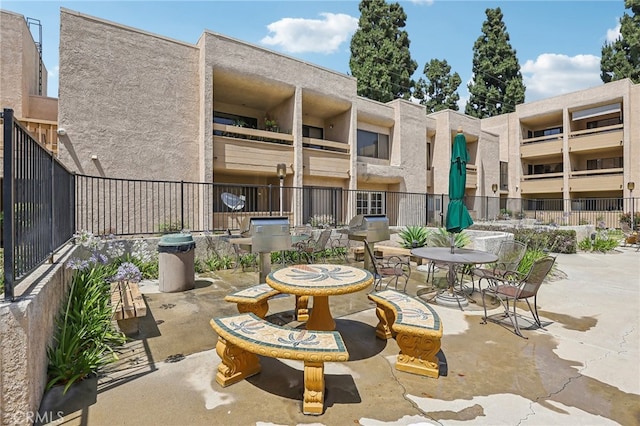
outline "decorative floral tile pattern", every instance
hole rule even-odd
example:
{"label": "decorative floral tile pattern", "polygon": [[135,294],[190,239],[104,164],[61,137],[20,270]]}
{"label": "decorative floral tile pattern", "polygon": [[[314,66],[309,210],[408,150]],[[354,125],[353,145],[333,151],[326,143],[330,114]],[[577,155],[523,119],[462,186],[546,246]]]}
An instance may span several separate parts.
{"label": "decorative floral tile pattern", "polygon": [[269,274],[267,281],[271,286],[281,291],[296,294],[313,294],[317,290],[326,290],[326,294],[335,294],[346,293],[359,290],[365,287],[373,281],[372,275],[369,271],[359,268],[342,265],[318,264],[312,264],[308,265],[296,265],[278,270]]}
{"label": "decorative floral tile pattern", "polygon": [[262,320],[251,313],[247,313],[223,318],[214,318],[213,321],[222,329],[247,341],[263,346],[282,349],[294,349],[299,351],[320,352],[347,352],[344,343],[339,333],[328,331],[312,331],[279,326]]}
{"label": "decorative floral tile pattern", "polygon": [[440,319],[438,315],[428,303],[416,298],[394,290],[385,290],[370,295],[371,298],[379,298],[388,302],[394,306],[397,316],[395,323],[419,327],[427,329],[440,330]]}

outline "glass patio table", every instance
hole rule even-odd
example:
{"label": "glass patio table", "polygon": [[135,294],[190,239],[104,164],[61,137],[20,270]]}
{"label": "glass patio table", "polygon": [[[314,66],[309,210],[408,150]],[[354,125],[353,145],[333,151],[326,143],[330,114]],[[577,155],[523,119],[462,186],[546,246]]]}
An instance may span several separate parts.
{"label": "glass patio table", "polygon": [[335,322],[330,311],[328,299],[332,296],[353,293],[368,288],[373,282],[373,275],[368,271],[360,268],[344,265],[320,264],[303,264],[286,267],[272,272],[265,278],[268,285],[283,293],[292,294],[302,298],[313,297],[313,306],[306,325],[307,329],[312,330],[329,331],[335,329]]}

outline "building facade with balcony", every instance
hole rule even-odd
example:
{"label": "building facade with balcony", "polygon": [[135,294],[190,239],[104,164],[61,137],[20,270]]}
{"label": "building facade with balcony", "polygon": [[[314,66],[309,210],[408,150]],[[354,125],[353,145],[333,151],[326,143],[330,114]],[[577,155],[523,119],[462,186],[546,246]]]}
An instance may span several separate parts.
{"label": "building facade with balcony", "polygon": [[[282,162],[287,166],[284,186],[310,188],[305,197],[313,199],[315,190],[328,189],[370,191],[349,203],[362,212],[373,213],[382,212],[376,196],[384,191],[418,193],[447,193],[452,139],[460,127],[467,137],[471,159],[468,169],[467,195],[491,195],[488,189],[498,178],[498,137],[482,130],[480,121],[453,111],[446,111],[428,116],[423,106],[403,100],[395,100],[385,104],[357,96],[355,78],[209,31],[204,32],[196,44],[188,44],[68,10],[61,9],[59,119],[67,134],[61,142],[60,159],[79,173],[112,177],[177,180],[254,185],[279,185],[275,167]],[[286,200],[287,211],[299,213],[304,200]],[[257,194],[255,208],[259,209],[261,194]]]}
{"label": "building facade with balcony", "polygon": [[[628,210],[636,183],[640,180],[640,86],[626,79],[597,87],[534,102],[518,105],[515,112],[482,120],[482,129],[500,135],[501,142],[500,159],[504,173],[500,183],[500,189],[511,197],[530,200],[529,209],[562,210],[566,212],[585,210]],[[537,206],[543,199],[545,206]]]}
{"label": "building facade with balcony", "polygon": [[[83,174],[108,177],[253,185],[278,185],[277,164],[286,164],[285,187],[305,188],[304,200],[285,193],[286,213],[303,219],[302,205],[309,205],[319,193],[359,190],[348,208],[359,213],[388,213],[384,193],[447,194],[452,139],[460,127],[466,136],[470,159],[467,169],[467,205],[474,218],[494,217],[481,203],[487,196],[530,200],[531,209],[569,211],[573,209],[627,209],[636,182],[640,182],[640,86],[624,80],[543,100],[518,105],[515,112],[481,120],[450,110],[427,114],[423,106],[402,100],[381,103],[357,96],[355,78],[206,30],[195,44],[176,40],[61,8],[59,108],[57,119],[66,134],[58,136],[59,158],[71,169]],[[24,116],[24,95],[37,86],[34,58],[39,58],[36,42],[24,43],[29,31],[22,16],[2,11],[2,65],[18,54],[25,66],[8,70],[7,76],[20,75],[22,80],[3,81],[2,101]],[[252,197],[255,210],[267,196],[261,189]],[[394,207],[397,213],[403,211],[402,205]]]}

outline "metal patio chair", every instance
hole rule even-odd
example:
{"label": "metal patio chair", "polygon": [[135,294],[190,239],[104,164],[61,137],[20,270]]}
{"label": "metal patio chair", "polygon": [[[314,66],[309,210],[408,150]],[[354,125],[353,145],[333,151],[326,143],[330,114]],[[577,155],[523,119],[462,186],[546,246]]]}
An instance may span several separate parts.
{"label": "metal patio chair", "polygon": [[403,257],[395,255],[384,258],[376,258],[373,253],[367,241],[363,242],[371,261],[373,269],[374,281],[374,291],[380,291],[388,288],[392,282],[394,285],[394,289],[399,290],[398,285],[400,280],[404,280],[402,291],[406,293],[406,288],[411,273],[410,260],[408,256],[404,259]]}
{"label": "metal patio chair", "polygon": [[328,246],[332,231],[331,229],[323,229],[317,239],[310,239],[298,242],[295,246],[300,258],[304,257],[307,259],[307,263],[316,263],[316,258],[322,258],[326,264],[326,249],[330,248]]}
{"label": "metal patio chair", "polygon": [[[521,332],[518,322],[519,315],[516,311],[516,306],[518,301],[525,301],[533,317],[534,322],[539,328],[544,330],[539,317],[537,309],[537,294],[543,282],[551,270],[556,260],[553,256],[545,256],[535,261],[525,277],[520,274],[514,273],[509,274],[509,278],[504,278],[494,277],[494,285],[489,286],[481,291],[484,311],[483,324],[489,320],[500,323],[502,319],[508,318],[513,326],[515,334],[526,339],[528,339]],[[485,299],[487,295],[495,297],[500,303],[505,310],[500,319],[491,318],[487,316],[486,302]],[[529,302],[529,298],[533,298],[533,309]],[[510,312],[510,303],[513,303],[513,310]]]}
{"label": "metal patio chair", "polygon": [[472,281],[472,292],[475,291],[475,281],[474,277],[478,277],[478,290],[481,291],[481,282],[483,279],[487,281],[489,286],[495,277],[500,278],[504,278],[506,274],[518,271],[518,267],[526,252],[527,248],[527,244],[516,240],[504,240],[499,245],[496,254],[499,258],[495,263],[488,265],[481,265],[470,269],[469,274]]}

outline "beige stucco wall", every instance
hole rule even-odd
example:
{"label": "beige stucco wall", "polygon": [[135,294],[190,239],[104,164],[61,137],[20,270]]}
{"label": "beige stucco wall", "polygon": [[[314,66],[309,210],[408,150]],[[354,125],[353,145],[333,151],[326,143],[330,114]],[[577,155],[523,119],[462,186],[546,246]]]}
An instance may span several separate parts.
{"label": "beige stucco wall", "polygon": [[60,159],[71,169],[83,174],[125,178],[198,181],[201,176],[200,156],[202,144],[199,138],[202,132],[199,117],[201,111],[198,49],[194,46],[115,24],[68,10],[61,9],[59,127],[65,127],[67,135],[60,140]]}
{"label": "beige stucco wall", "polygon": [[46,264],[38,268],[15,288],[16,301],[12,303],[8,302],[0,302],[0,383],[0,423],[7,425],[32,425],[47,382],[47,347],[52,344],[56,319],[71,280],[72,270],[63,266],[72,251],[67,249],[53,264]]}
{"label": "beige stucco wall", "polygon": [[23,113],[25,99],[29,93],[26,85],[22,82],[28,78],[23,76],[29,71],[24,69],[23,58],[24,53],[25,55],[23,39],[26,31],[29,32],[23,16],[8,11],[0,10],[0,36],[2,40],[2,47],[0,50],[0,93],[2,104],[1,108],[13,108],[15,117],[21,117]]}

